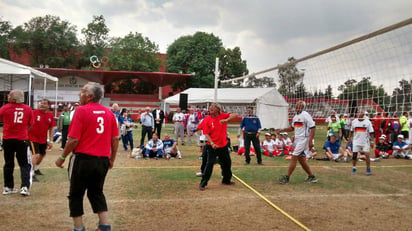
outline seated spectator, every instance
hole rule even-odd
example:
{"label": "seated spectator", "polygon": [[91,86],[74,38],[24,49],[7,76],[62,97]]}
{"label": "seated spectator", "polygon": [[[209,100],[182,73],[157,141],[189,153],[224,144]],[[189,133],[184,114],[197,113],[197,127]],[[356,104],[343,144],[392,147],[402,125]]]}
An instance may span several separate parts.
{"label": "seated spectator", "polygon": [[376,144],[374,152],[375,152],[375,157],[378,158],[382,158],[386,159],[392,154],[392,150],[390,145],[389,144],[385,142],[386,137],[385,135],[381,135],[377,144]]}
{"label": "seated spectator", "polygon": [[[334,134],[330,136],[330,140],[326,142],[325,147],[326,150],[325,155],[331,160],[333,160],[337,162],[344,156],[344,152],[339,141],[337,141],[337,138],[335,134]],[[334,118],[333,116],[332,119]]]}
{"label": "seated spectator", "polygon": [[178,149],[177,144],[174,139],[170,139],[170,135],[166,133],[164,136],[164,140],[162,141],[163,145],[163,152],[166,159],[170,159],[172,157],[182,159],[180,151]]}
{"label": "seated spectator", "polygon": [[[239,145],[238,148],[238,155],[244,155],[245,153],[244,143],[244,139],[239,135],[238,136]],[[255,150],[253,146],[253,144],[251,144],[250,149],[250,156],[255,156],[256,154]]]}
{"label": "seated spectator", "polygon": [[290,153],[290,152],[287,147],[288,142],[289,141],[284,139],[283,133],[280,133],[278,137],[277,148],[279,151],[279,155],[277,156],[289,155]]}
{"label": "seated spectator", "polygon": [[404,136],[400,134],[400,135],[397,136],[397,141],[395,141],[392,148],[393,148],[393,152],[392,154],[395,158],[399,159],[400,158],[404,158],[409,159],[408,152],[408,144],[403,140],[404,138]]}
{"label": "seated spectator", "polygon": [[283,137],[283,139],[285,150],[286,148],[289,152],[294,150],[293,143],[292,139],[288,137],[288,133],[287,132],[283,132],[283,134],[281,134]]}
{"label": "seated spectator", "polygon": [[353,143],[351,139],[352,138],[348,138],[348,142],[346,143],[344,155],[344,160],[345,162],[349,160],[349,159],[353,157]]}
{"label": "seated spectator", "polygon": [[152,139],[148,141],[148,142],[145,147],[145,159],[156,157],[156,160],[163,157],[163,142],[159,139],[158,138],[156,133],[153,133],[152,135]]}
{"label": "seated spectator", "polygon": [[265,139],[263,142],[263,154],[267,156],[273,157],[274,156],[278,156],[280,152],[279,151],[277,148],[276,143],[272,138],[270,133],[266,133],[265,135]]}

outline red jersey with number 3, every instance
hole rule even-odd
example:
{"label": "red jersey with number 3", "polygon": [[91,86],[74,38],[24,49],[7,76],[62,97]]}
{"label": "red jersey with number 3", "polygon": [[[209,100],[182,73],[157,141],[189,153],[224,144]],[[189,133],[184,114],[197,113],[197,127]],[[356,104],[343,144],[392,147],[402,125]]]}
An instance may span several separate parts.
{"label": "red jersey with number 3", "polygon": [[229,117],[230,113],[221,113],[216,117],[214,118],[211,116],[206,117],[203,121],[202,130],[203,130],[203,134],[209,134],[210,137],[213,143],[214,143],[220,148],[221,148],[227,145],[227,123],[220,124],[220,120],[225,119]]}
{"label": "red jersey with number 3", "polygon": [[47,141],[48,130],[56,125],[53,114],[49,112],[43,113],[38,109],[33,111],[34,125],[30,128],[29,133],[29,140],[40,144],[45,144]]}
{"label": "red jersey with number 3", "polygon": [[75,153],[81,153],[96,156],[110,157],[111,153],[111,138],[119,136],[119,131],[115,116],[109,109],[97,103],[89,103],[85,105],[77,108],[71,121],[69,128],[69,132],[68,136],[80,140],[74,150]]}
{"label": "red jersey with number 3", "polygon": [[0,108],[0,117],[3,121],[4,124],[3,129],[3,139],[9,139],[28,140],[28,129],[33,123],[33,118],[32,109],[28,105],[24,104],[9,103]]}

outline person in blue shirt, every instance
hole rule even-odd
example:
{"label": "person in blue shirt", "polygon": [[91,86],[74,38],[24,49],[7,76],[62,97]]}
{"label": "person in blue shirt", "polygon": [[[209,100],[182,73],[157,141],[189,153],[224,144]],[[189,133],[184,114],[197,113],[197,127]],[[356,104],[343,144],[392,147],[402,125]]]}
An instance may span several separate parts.
{"label": "person in blue shirt", "polygon": [[393,144],[393,152],[392,154],[395,158],[399,159],[400,158],[404,158],[409,159],[408,150],[408,145],[405,141],[404,143],[404,136],[401,134],[400,133],[397,137],[397,142],[396,140]]}
{"label": "person in blue shirt", "polygon": [[252,141],[252,143],[256,151],[257,163],[260,165],[262,165],[261,151],[260,146],[259,136],[261,128],[261,124],[260,120],[257,116],[253,114],[253,108],[248,106],[247,110],[247,114],[243,117],[241,122],[240,127],[244,132],[244,138],[245,158],[245,162],[246,164],[250,164],[250,145]]}
{"label": "person in blue shirt", "polygon": [[156,159],[164,157],[163,156],[163,143],[158,137],[156,133],[153,133],[152,135],[152,139],[148,141],[148,142],[145,147],[145,159],[147,159],[151,157],[155,157]]}
{"label": "person in blue shirt", "polygon": [[337,140],[337,138],[335,134],[332,134],[329,141],[326,141],[325,148],[326,150],[325,155],[331,160],[338,162],[344,155],[343,148],[342,150],[341,145]]}
{"label": "person in blue shirt", "polygon": [[128,151],[128,144],[130,144],[130,151],[134,150],[133,149],[133,139],[132,128],[134,124],[133,123],[132,119],[128,117],[128,113],[127,112],[123,112],[119,117],[120,132],[122,140],[124,151]]}
{"label": "person in blue shirt", "polygon": [[172,157],[182,159],[180,151],[178,149],[177,144],[174,139],[170,139],[170,136],[167,132],[164,136],[163,145],[163,149],[165,158],[168,160]]}

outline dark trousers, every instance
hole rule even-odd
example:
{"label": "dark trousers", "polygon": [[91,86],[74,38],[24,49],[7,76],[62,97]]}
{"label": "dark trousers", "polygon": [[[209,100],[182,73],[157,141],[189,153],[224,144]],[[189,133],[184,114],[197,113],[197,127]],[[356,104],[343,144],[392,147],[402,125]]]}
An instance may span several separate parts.
{"label": "dark trousers", "polygon": [[245,161],[248,163],[250,163],[251,158],[250,157],[250,145],[252,141],[253,145],[253,146],[255,150],[257,159],[257,162],[260,163],[262,162],[261,153],[261,149],[259,140],[256,136],[256,132],[249,133],[245,132],[244,144],[245,150]]}
{"label": "dark trousers", "polygon": [[204,170],[205,170],[208,158],[208,153],[210,152],[211,146],[207,144],[206,143],[203,147],[202,152],[202,163],[200,169],[202,173],[203,174],[204,174]]}
{"label": "dark trousers", "polygon": [[144,140],[146,133],[148,137],[148,142],[151,138],[152,140],[152,127],[148,126],[142,126],[141,138],[140,142],[140,146],[144,145]]}
{"label": "dark trousers", "polygon": [[231,160],[229,152],[227,146],[224,147],[215,149],[211,148],[209,149],[207,161],[206,166],[203,172],[202,181],[201,179],[200,185],[204,187],[205,186],[207,185],[213,171],[213,167],[217,156],[219,157],[219,162],[221,166],[223,178],[222,179],[222,183],[230,184],[232,175],[231,166]]}
{"label": "dark trousers", "polygon": [[159,139],[161,139],[161,135],[162,123],[155,123],[154,127],[155,131],[158,136]]}
{"label": "dark trousers", "polygon": [[26,141],[14,139],[3,139],[4,157],[4,166],[3,170],[4,178],[4,186],[10,188],[14,188],[14,179],[13,175],[15,163],[14,165],[14,157],[16,154],[17,161],[20,167],[21,179],[21,187],[25,187],[30,188],[31,184],[31,179],[30,172],[32,167],[31,158],[31,154],[29,151],[28,142]]}
{"label": "dark trousers", "polygon": [[132,131],[127,131],[126,134],[121,136],[124,150],[127,151],[128,149],[127,147],[129,143],[130,145],[130,150],[133,150],[133,138]]}
{"label": "dark trousers", "polygon": [[99,157],[82,154],[74,154],[70,159],[69,169],[68,167],[70,182],[69,202],[70,214],[71,217],[77,217],[83,215],[83,199],[86,189],[87,191],[87,195],[94,213],[102,212],[108,210],[106,200],[103,191],[104,181],[109,168],[109,157]]}
{"label": "dark trousers", "polygon": [[69,128],[69,125],[63,125],[62,132],[62,139],[61,148],[63,148],[64,150],[67,140]]}

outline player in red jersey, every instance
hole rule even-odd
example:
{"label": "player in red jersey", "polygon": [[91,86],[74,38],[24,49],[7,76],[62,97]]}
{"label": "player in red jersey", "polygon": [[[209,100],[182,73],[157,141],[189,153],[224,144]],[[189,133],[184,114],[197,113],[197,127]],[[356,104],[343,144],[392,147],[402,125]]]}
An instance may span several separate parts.
{"label": "player in red jersey", "polygon": [[53,129],[56,125],[55,119],[53,114],[49,112],[50,103],[48,99],[42,99],[39,105],[39,109],[33,111],[34,122],[33,126],[29,129],[29,138],[31,145],[32,151],[34,154],[33,161],[33,181],[39,181],[34,174],[43,175],[39,170],[39,166],[41,162],[46,154],[46,148],[52,149],[52,145],[49,141],[49,137],[53,137]]}
{"label": "player in red jersey", "polygon": [[20,90],[12,90],[8,96],[8,101],[9,103],[0,108],[0,119],[2,119],[4,124],[3,129],[4,166],[4,186],[3,195],[7,195],[18,191],[14,187],[14,180],[13,176],[14,166],[14,156],[15,154],[20,167],[21,177],[21,195],[26,196],[30,195],[31,178],[30,174],[32,166],[31,165],[31,158],[28,146],[28,130],[33,123],[33,117],[32,110],[29,106],[24,104],[24,93]]}
{"label": "player in red jersey", "polygon": [[99,220],[99,225],[98,230],[105,231],[111,229],[108,219],[108,212],[106,200],[103,191],[104,182],[108,170],[112,168],[115,160],[118,147],[118,141],[119,131],[114,114],[107,108],[99,104],[99,102],[103,96],[103,89],[98,83],[88,83],[82,89],[80,93],[80,102],[82,106],[77,108],[70,125],[68,137],[68,141],[61,155],[55,163],[58,167],[62,167],[65,159],[72,151],[73,153],[70,159],[69,170],[70,185],[69,200],[70,215],[73,219],[75,230],[85,230],[82,220],[83,210],[83,199],[86,189],[88,198],[92,206],[93,212],[98,214]]}
{"label": "player in red jersey", "polygon": [[235,183],[231,180],[232,176],[231,165],[231,161],[229,152],[227,144],[228,143],[227,136],[227,122],[233,119],[238,117],[238,113],[222,113],[219,104],[213,103],[209,108],[210,116],[206,117],[202,123],[202,130],[211,146],[209,150],[208,155],[206,166],[203,172],[202,179],[199,185],[199,189],[202,191],[205,190],[213,170],[213,166],[217,155],[219,158],[219,162],[221,166],[223,178],[222,179],[222,185],[230,185]]}

